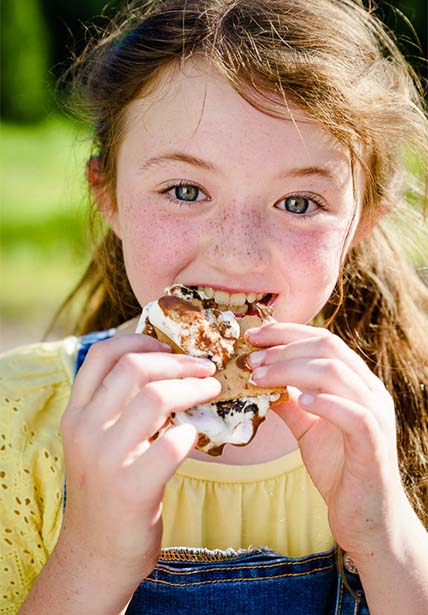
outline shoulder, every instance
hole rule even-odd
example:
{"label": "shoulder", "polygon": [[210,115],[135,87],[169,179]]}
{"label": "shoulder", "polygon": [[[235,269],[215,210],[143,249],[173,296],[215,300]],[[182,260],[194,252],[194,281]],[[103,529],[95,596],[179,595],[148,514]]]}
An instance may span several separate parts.
{"label": "shoulder", "polygon": [[69,337],[61,341],[40,343],[22,346],[4,353],[0,355],[0,401],[1,407],[0,420],[3,424],[8,423],[16,424],[17,421],[30,421],[39,411],[55,404],[59,397],[64,397],[70,389],[73,378],[73,367],[79,341],[77,337]]}
{"label": "shoulder", "polygon": [[[69,397],[73,378],[74,360],[79,344],[79,338],[69,337],[59,341],[33,344],[16,348],[0,355],[0,453],[3,466],[7,466],[15,475],[17,488],[28,481],[30,475],[34,479],[33,470],[35,467],[38,474],[45,472],[45,466],[39,462],[43,458],[58,457],[60,441],[59,422]],[[3,481],[2,495],[6,496],[11,486]]]}
{"label": "shoulder", "polygon": [[0,380],[2,384],[6,381],[10,383],[29,385],[32,380],[40,378],[44,381],[54,382],[60,378],[66,378],[71,384],[72,378],[72,361],[79,343],[79,338],[71,336],[58,341],[35,343],[18,347],[0,354]]}

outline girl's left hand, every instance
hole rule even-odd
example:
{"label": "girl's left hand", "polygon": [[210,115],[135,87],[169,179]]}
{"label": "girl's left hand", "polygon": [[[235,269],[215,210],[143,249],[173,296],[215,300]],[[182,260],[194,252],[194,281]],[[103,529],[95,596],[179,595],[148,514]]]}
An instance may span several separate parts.
{"label": "girl's left hand", "polygon": [[410,508],[401,483],[396,447],[395,413],[392,399],[382,383],[369,369],[362,359],[339,338],[325,329],[305,325],[276,323],[246,332],[249,343],[264,349],[249,355],[249,362],[254,371],[251,379],[260,386],[289,386],[290,401],[273,407],[290,429],[298,442],[305,465],[315,485],[328,505],[330,526],[337,543],[355,559],[367,557],[379,546],[384,545],[403,522],[402,512]]}

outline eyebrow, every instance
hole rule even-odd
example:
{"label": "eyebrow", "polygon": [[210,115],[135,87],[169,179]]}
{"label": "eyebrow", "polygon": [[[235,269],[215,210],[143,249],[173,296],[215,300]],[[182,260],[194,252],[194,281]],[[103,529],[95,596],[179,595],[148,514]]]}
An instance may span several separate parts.
{"label": "eyebrow", "polygon": [[[174,162],[179,162],[194,166],[214,173],[221,174],[221,170],[211,163],[198,157],[182,152],[177,151],[175,152],[169,152],[162,155],[153,157],[147,160],[140,168],[141,171],[146,171],[153,167],[160,166],[169,161]],[[312,166],[308,167],[298,167],[286,170],[277,175],[278,179],[288,177],[304,177],[316,175],[323,177],[338,183],[338,178],[330,169],[318,166]]]}

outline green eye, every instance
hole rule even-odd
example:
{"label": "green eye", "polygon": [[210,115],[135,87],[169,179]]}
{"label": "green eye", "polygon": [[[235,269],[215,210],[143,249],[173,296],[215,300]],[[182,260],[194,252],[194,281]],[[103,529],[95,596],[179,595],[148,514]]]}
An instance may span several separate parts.
{"label": "green eye", "polygon": [[174,195],[177,200],[190,201],[196,201],[200,191],[196,186],[188,185],[182,185],[174,187]]}
{"label": "green eye", "polygon": [[302,215],[309,215],[316,212],[319,209],[323,209],[322,204],[314,197],[294,195],[284,198],[275,205],[278,209],[286,211],[291,214]]}
{"label": "green eye", "polygon": [[306,213],[309,207],[310,202],[309,199],[302,197],[290,197],[285,199],[285,209],[291,213],[302,214]]}

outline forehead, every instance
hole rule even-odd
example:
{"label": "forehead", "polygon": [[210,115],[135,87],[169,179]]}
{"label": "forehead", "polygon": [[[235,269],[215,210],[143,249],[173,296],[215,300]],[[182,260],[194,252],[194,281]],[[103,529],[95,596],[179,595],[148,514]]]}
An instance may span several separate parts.
{"label": "forehead", "polygon": [[129,150],[142,153],[146,159],[165,150],[181,150],[205,157],[214,156],[218,159],[236,164],[240,161],[246,164],[265,162],[270,156],[284,163],[326,165],[342,172],[349,171],[349,152],[334,137],[296,106],[290,106],[287,111],[282,99],[277,101],[284,110],[282,118],[270,116],[251,105],[237,93],[228,81],[206,62],[198,61],[187,61],[182,68],[172,67],[166,69],[151,92],[134,100],[127,109],[124,129],[119,151],[119,158]]}

